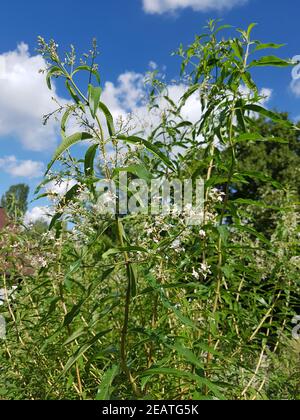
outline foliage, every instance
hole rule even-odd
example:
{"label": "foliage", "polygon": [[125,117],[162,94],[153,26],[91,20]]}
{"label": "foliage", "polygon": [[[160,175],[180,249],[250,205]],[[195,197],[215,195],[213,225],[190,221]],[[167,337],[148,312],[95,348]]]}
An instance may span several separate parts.
{"label": "foliage", "polygon": [[1,207],[5,208],[9,216],[14,219],[18,219],[22,217],[26,213],[28,205],[28,199],[29,189],[28,185],[24,184],[18,184],[16,185],[12,185],[6,193],[2,196],[1,201]]}
{"label": "foliage", "polygon": [[[47,175],[39,191],[49,182],[72,179],[76,182],[63,198],[51,194],[57,208],[48,234],[14,235],[8,232],[2,253],[14,247],[24,250],[31,244],[31,265],[36,268],[34,275],[24,277],[17,295],[17,304],[10,299],[1,311],[8,320],[7,337],[1,350],[1,393],[3,398],[20,399],[299,399],[299,346],[292,342],[292,319],[299,311],[299,205],[297,193],[290,188],[283,189],[271,179],[272,163],[262,161],[260,167],[247,163],[242,150],[277,150],[270,145],[296,138],[299,129],[285,117],[264,108],[251,74],[253,68],[269,66],[289,66],[292,62],[270,55],[261,57],[261,50],[279,46],[252,40],[253,24],[233,38],[226,39],[216,21],[210,21],[205,34],[196,37],[194,42],[185,49],[181,46],[176,54],[182,59],[181,74],[185,92],[175,104],[157,73],[151,75],[149,116],[155,113],[154,125],[143,132],[130,121],[115,120],[101,99],[100,77],[95,61],[97,55],[95,43],[89,55],[76,66],[74,49],[61,61],[55,41],[47,43],[40,37],[40,49],[49,62],[47,82],[50,89],[52,77],[63,80],[72,102],[58,107],[57,114],[61,120],[62,141],[49,165]],[[205,202],[200,226],[189,226],[177,211],[160,214],[114,215],[100,211],[97,184],[101,179],[117,181],[119,172],[126,172],[131,179],[141,178],[148,182],[163,175],[170,180],[203,177],[205,182]],[[266,209],[271,205],[273,222],[268,233],[256,226],[257,209]],[[195,122],[183,117],[184,105],[195,94],[199,104],[199,120]],[[86,146],[85,158],[80,160],[71,156],[70,148],[81,142]],[[80,73],[88,76],[88,85],[83,91],[75,80]],[[68,121],[73,118],[81,128],[79,133],[68,133]],[[257,114],[277,125],[275,130],[263,125]],[[184,216],[192,216],[190,208],[184,208]],[[5,288],[8,279],[5,272],[2,276]],[[268,184],[262,192],[258,192],[263,182]],[[234,195],[236,187],[242,196]],[[252,179],[260,181],[253,186]]]}

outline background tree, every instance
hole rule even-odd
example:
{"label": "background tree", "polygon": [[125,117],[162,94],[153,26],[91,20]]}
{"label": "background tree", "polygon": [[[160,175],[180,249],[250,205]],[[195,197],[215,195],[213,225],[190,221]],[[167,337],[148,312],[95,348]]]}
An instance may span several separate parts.
{"label": "background tree", "polygon": [[[238,167],[240,174],[244,174],[242,182],[237,182],[232,188],[231,194],[233,199],[252,200],[256,202],[261,201],[265,203],[265,207],[254,205],[252,209],[254,216],[255,224],[255,228],[270,237],[273,231],[275,226],[274,222],[275,218],[276,208],[280,206],[282,198],[281,190],[291,193],[295,202],[299,202],[300,194],[300,180],[299,176],[300,168],[300,150],[299,131],[292,130],[280,124],[261,117],[254,121],[255,131],[265,138],[274,138],[281,139],[286,142],[251,142],[241,143],[237,149]],[[282,119],[289,121],[288,113],[280,113]]]}
{"label": "background tree", "polygon": [[29,186],[25,184],[17,184],[11,186],[6,193],[2,196],[1,201],[1,206],[5,208],[9,216],[14,219],[17,219],[21,217],[26,213],[28,206],[28,202]]}

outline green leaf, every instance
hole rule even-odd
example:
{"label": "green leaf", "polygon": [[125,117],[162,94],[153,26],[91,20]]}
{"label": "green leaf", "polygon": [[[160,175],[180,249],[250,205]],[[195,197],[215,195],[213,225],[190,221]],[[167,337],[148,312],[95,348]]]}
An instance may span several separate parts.
{"label": "green leaf", "polygon": [[53,165],[62,155],[64,153],[73,145],[79,142],[84,141],[90,139],[94,138],[93,137],[90,133],[84,132],[79,132],[81,133],[76,133],[64,139],[60,146],[57,148],[51,161],[48,166],[46,173],[47,174]]}
{"label": "green leaf", "polygon": [[257,23],[251,23],[248,27],[247,32],[247,37],[249,41],[250,37],[252,31],[257,25]]}
{"label": "green leaf", "polygon": [[112,255],[115,255],[120,253],[129,252],[139,252],[148,253],[148,250],[142,247],[136,246],[125,246],[127,247],[113,248],[112,248],[105,252],[102,256],[103,259],[107,258]]}
{"label": "green leaf", "polygon": [[189,97],[195,93],[195,92],[199,90],[199,84],[195,84],[189,88],[188,89],[181,98],[180,101],[181,101],[180,105],[181,107],[184,106]]}
{"label": "green leaf", "polygon": [[61,375],[61,376],[65,374],[76,362],[84,353],[88,350],[103,336],[107,334],[111,331],[111,329],[107,329],[107,330],[102,331],[96,335],[89,341],[80,347],[68,360],[65,366]]}
{"label": "green leaf", "polygon": [[257,207],[266,209],[270,209],[279,211],[283,209],[282,207],[270,205],[266,204],[265,202],[252,200],[250,199],[244,199],[240,198],[238,199],[230,201],[234,204],[234,203],[244,205],[249,205]]}
{"label": "green leaf", "polygon": [[253,104],[249,104],[244,106],[244,109],[258,113],[263,116],[281,124],[290,128],[294,127],[293,126],[290,122],[284,119],[279,115],[276,113],[266,109],[263,107],[259,105]]}
{"label": "green leaf", "polygon": [[176,129],[184,127],[189,127],[193,126],[193,123],[189,121],[183,121],[180,123],[175,127]]}
{"label": "green leaf", "polygon": [[178,341],[177,341],[173,347],[180,355],[184,357],[185,360],[193,365],[193,366],[197,366],[199,368],[203,368],[204,366],[205,365],[201,362],[200,362],[198,357],[189,349],[185,347]]}
{"label": "green leaf", "polygon": [[206,378],[202,377],[198,375],[172,368],[153,368],[144,372],[141,376],[164,375],[168,375],[177,377],[181,378],[185,378],[196,383],[201,386],[205,385],[206,386],[213,392],[216,397],[223,400],[224,396],[220,393],[219,388],[218,386]]}
{"label": "green leaf", "polygon": [[235,228],[241,231],[247,232],[247,233],[251,234],[259,239],[264,243],[267,245],[270,245],[270,241],[266,239],[264,235],[258,232],[253,228],[248,227],[244,225],[236,224],[235,223]]}
{"label": "green leaf", "polygon": [[50,90],[52,89],[51,80],[52,77],[57,77],[61,75],[63,75],[63,71],[57,66],[53,66],[48,72],[46,78],[47,85]]}
{"label": "green leaf", "polygon": [[47,314],[43,317],[41,321],[41,325],[45,324],[45,323],[49,322],[50,315],[54,312],[55,312],[57,304],[60,300],[60,297],[54,297],[50,302],[49,310],[48,310]]}
{"label": "green leaf", "polygon": [[79,313],[82,306],[84,302],[84,300],[81,300],[78,304],[74,305],[70,312],[68,312],[65,316],[63,324],[63,327],[70,325],[73,320]]}
{"label": "green leaf", "polygon": [[67,89],[69,92],[72,98],[77,105],[80,105],[81,103],[81,101],[77,94],[73,88],[68,81],[67,79],[66,81],[66,85]]}
{"label": "green leaf", "polygon": [[231,45],[234,52],[237,57],[242,61],[243,59],[243,55],[244,53],[243,48],[239,40],[237,39],[235,39],[231,41]]}
{"label": "green leaf", "polygon": [[98,390],[95,400],[102,401],[106,400],[110,400],[111,394],[111,389],[114,378],[116,377],[119,371],[119,367],[115,364],[114,366],[105,372],[102,379],[101,384]]}
{"label": "green leaf", "polygon": [[74,106],[70,107],[69,107],[64,114],[61,121],[61,134],[62,138],[65,138],[66,136],[66,125],[68,120],[70,116],[74,110]]}
{"label": "green leaf", "polygon": [[188,326],[195,330],[199,329],[198,328],[198,326],[189,318],[182,314],[182,312],[178,309],[171,303],[170,303],[168,299],[166,299],[161,293],[160,295],[161,299],[163,306],[164,306],[172,311],[183,324]]}
{"label": "green leaf", "polygon": [[59,205],[62,207],[63,206],[67,204],[72,200],[74,196],[76,196],[79,190],[80,190],[80,186],[81,185],[77,184],[72,187],[67,192],[63,197]]}
{"label": "green leaf", "polygon": [[248,72],[243,72],[241,76],[243,81],[247,87],[251,90],[253,90],[257,92],[257,87],[251,77],[250,73]]}
{"label": "green leaf", "polygon": [[237,108],[236,111],[236,115],[238,123],[243,131],[246,131],[246,125],[245,121],[244,116],[240,108]]}
{"label": "green leaf", "polygon": [[215,35],[221,31],[225,29],[229,29],[234,27],[233,26],[228,24],[225,24],[220,26],[215,30],[214,35]]}
{"label": "green leaf", "polygon": [[264,182],[270,182],[275,188],[280,189],[282,188],[282,186],[279,182],[275,180],[270,176],[269,176],[264,173],[257,171],[244,171],[239,173],[242,177],[248,177],[252,179],[257,179]]}
{"label": "green leaf", "polygon": [[159,149],[154,145],[148,141],[136,136],[132,136],[126,137],[128,136],[119,135],[117,138],[126,142],[136,144],[140,144],[144,145],[147,150],[151,152],[155,155],[160,158],[160,160],[166,164],[172,171],[174,171],[174,167],[172,163],[168,157]]}
{"label": "green leaf", "polygon": [[49,227],[49,231],[52,230],[52,229],[55,225],[58,220],[60,219],[63,214],[63,212],[59,212],[55,214],[51,220]]}
{"label": "green leaf", "polygon": [[149,181],[152,179],[152,175],[151,174],[144,165],[140,164],[135,164],[137,165],[131,165],[127,167],[122,168],[118,168],[114,170],[114,175],[119,173],[120,172],[128,172],[138,176],[138,178],[148,181]]}
{"label": "green leaf", "polygon": [[247,141],[266,142],[285,143],[289,143],[289,141],[288,140],[277,137],[265,137],[258,133],[246,133],[241,135],[235,139],[234,140],[235,143],[245,142]]}
{"label": "green leaf", "polygon": [[84,328],[80,328],[73,333],[68,338],[63,344],[63,345],[67,345],[74,341],[80,337],[85,334],[85,332]]}
{"label": "green leaf", "polygon": [[266,66],[286,67],[293,65],[293,62],[290,60],[284,60],[278,57],[274,56],[266,56],[256,60],[254,60],[250,63],[248,67],[251,68],[251,67]]}
{"label": "green leaf", "polygon": [[85,174],[86,176],[90,176],[94,174],[94,162],[97,151],[99,146],[96,144],[94,144],[88,149],[85,155],[84,166]]}
{"label": "green leaf", "polygon": [[137,292],[137,275],[136,270],[134,264],[128,264],[127,267],[127,274],[129,281],[130,293],[132,298],[134,298],[136,296]]}
{"label": "green leaf", "polygon": [[95,87],[90,84],[88,88],[89,98],[89,106],[93,119],[96,116],[99,105],[102,89],[99,87]]}
{"label": "green leaf", "polygon": [[100,76],[98,71],[94,69],[87,65],[81,65],[83,66],[78,66],[73,72],[71,76],[72,77],[77,73],[81,71],[87,71],[91,73],[95,76],[98,83],[100,86]]}
{"label": "green leaf", "polygon": [[115,136],[115,131],[113,119],[112,115],[109,110],[104,103],[100,102],[99,103],[99,107],[105,116],[109,133],[111,137]]}
{"label": "green leaf", "polygon": [[259,51],[265,49],[277,49],[281,48],[285,46],[285,44],[266,43],[259,43],[254,50],[254,52]]}

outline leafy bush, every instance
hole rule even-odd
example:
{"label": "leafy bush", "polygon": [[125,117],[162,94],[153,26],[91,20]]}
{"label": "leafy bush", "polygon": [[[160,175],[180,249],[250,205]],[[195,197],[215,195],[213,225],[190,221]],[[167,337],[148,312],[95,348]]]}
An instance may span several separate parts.
{"label": "leafy bush", "polygon": [[[288,139],[274,136],[271,129],[263,134],[259,124],[274,124],[292,136],[300,130],[285,117],[263,107],[259,91],[251,75],[252,69],[269,66],[284,67],[293,63],[271,55],[261,57],[261,51],[280,47],[251,40],[253,25],[233,38],[226,39],[223,33],[227,26],[219,27],[215,21],[210,21],[205,34],[196,37],[194,42],[185,49],[181,46],[176,54],[182,59],[180,84],[185,90],[176,103],[157,73],[149,75],[149,119],[153,122],[141,131],[133,116],[129,121],[115,120],[101,98],[100,76],[95,62],[97,55],[96,44],[77,66],[74,48],[63,60],[59,56],[56,42],[39,39],[40,49],[48,61],[47,80],[50,89],[53,77],[64,81],[71,102],[58,106],[56,117],[60,119],[62,140],[49,165],[47,175],[39,190],[50,182],[75,181],[64,198],[50,194],[56,205],[49,233],[42,233],[23,230],[2,232],[6,245],[0,252],[8,256],[12,246],[29,255],[35,274],[23,277],[15,300],[9,299],[0,311],[7,318],[7,336],[0,351],[1,398],[20,399],[292,399],[299,399],[299,344],[292,341],[292,319],[299,311],[299,213],[298,194],[291,183],[282,187],[270,174],[242,164],[244,146],[256,152],[263,145],[288,143]],[[188,225],[184,218],[192,216],[190,207],[184,208],[184,213],[167,211],[161,214],[116,215],[99,210],[99,180],[115,181],[119,192],[122,187],[118,182],[120,173],[126,173],[131,180],[142,179],[148,183],[163,176],[170,181],[203,178],[205,182],[204,203],[200,225]],[[192,97],[199,103],[199,120],[190,122],[184,107]],[[81,141],[86,149],[84,159],[72,158],[69,149]],[[4,287],[13,279],[15,269],[11,263],[10,279],[2,272]],[[88,86],[84,91],[76,81],[88,77]],[[80,132],[69,134],[69,126],[80,126]],[[268,227],[262,223],[266,212],[272,222]]]}

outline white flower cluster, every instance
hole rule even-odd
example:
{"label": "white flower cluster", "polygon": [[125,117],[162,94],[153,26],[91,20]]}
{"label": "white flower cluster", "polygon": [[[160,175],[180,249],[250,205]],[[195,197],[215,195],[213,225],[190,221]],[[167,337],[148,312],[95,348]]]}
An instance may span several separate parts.
{"label": "white flower cluster", "polygon": [[209,198],[211,202],[220,203],[222,203],[224,199],[225,195],[225,193],[221,191],[216,188],[212,188],[209,192]]}
{"label": "white flower cluster", "polygon": [[207,263],[203,262],[203,264],[202,262],[197,270],[193,266],[192,276],[197,280],[199,280],[201,277],[205,279],[210,275],[212,274],[211,269],[211,265],[210,267]]}
{"label": "white flower cluster", "polygon": [[3,305],[4,305],[4,303],[8,301],[9,302],[10,300],[15,298],[14,294],[18,287],[13,285],[11,289],[6,289],[4,288],[0,289],[0,306]]}

